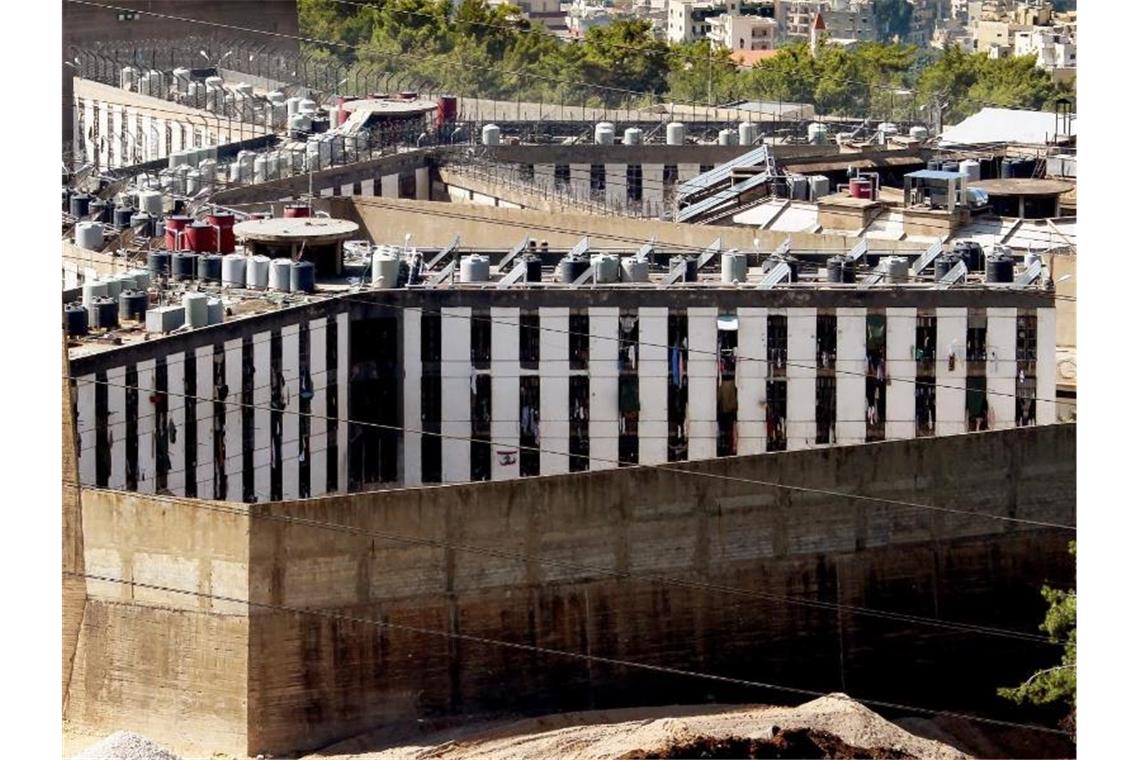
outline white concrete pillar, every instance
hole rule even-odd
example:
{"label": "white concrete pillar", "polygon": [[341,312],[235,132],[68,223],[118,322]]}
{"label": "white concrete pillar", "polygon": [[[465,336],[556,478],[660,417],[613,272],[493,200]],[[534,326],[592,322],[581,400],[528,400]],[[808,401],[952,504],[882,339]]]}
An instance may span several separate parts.
{"label": "white concrete pillar", "polygon": [[738,398],[738,455],[763,453],[766,449],[766,380],[767,372],[766,349],[766,334],[767,308],[742,307],[737,310],[738,328],[737,392]]}
{"label": "white concrete pillar", "polygon": [[[299,325],[292,324],[281,327],[281,370],[284,381],[284,393],[285,407],[282,413],[281,459],[280,466],[281,470],[282,498],[286,500],[295,499],[299,496],[299,465],[298,456],[301,450],[299,408],[300,377],[299,372]],[[382,456],[395,456],[394,452],[385,451]]]}
{"label": "white concrete pillar", "polygon": [[386,175],[381,177],[381,196],[385,198],[399,198],[399,177],[397,173],[391,175]]}
{"label": "white concrete pillar", "polygon": [[837,413],[836,434],[836,444],[853,444],[865,442],[867,425],[866,414],[866,308],[836,308],[837,324],[836,398]]}
{"label": "white concrete pillar", "polygon": [[591,307],[589,311],[590,351],[588,370],[590,387],[589,428],[590,470],[616,468],[619,455],[619,412],[618,327],[619,311],[618,307]]}
{"label": "white concrete pillar", "polygon": [[155,445],[156,406],[154,402],[155,370],[156,362],[153,358],[139,362],[136,366],[137,378],[137,428],[138,434],[137,457],[138,493],[153,493],[155,489],[154,479],[156,466]]}
{"label": "white concrete pillar", "polygon": [[680,163],[678,166],[678,184],[681,184],[700,175],[700,163]]}
{"label": "white concrete pillar", "polygon": [[664,165],[656,163],[642,165],[642,190],[645,207],[649,212],[655,215],[659,212],[664,202]]}
{"label": "white concrete pillar", "polygon": [[[520,398],[519,329],[519,308],[492,307],[490,311],[491,327],[491,392],[492,396],[491,449],[491,480],[502,480],[519,477],[519,460],[521,453],[512,462],[504,464],[500,460],[499,451],[517,451],[520,442],[519,421]],[[542,432],[545,422],[544,417],[539,425]]]}
{"label": "white concrete pillar", "polygon": [[585,199],[590,196],[590,188],[591,164],[570,164],[570,192],[576,198]]}
{"label": "white concrete pillar", "polygon": [[627,198],[627,163],[606,163],[605,167],[606,179],[606,191],[605,196],[608,204],[619,207],[623,207]]}
{"label": "white concrete pillar", "polygon": [[1038,424],[1052,424],[1057,422],[1056,397],[1056,375],[1057,371],[1056,350],[1056,308],[1037,308],[1037,339],[1036,394],[1037,400],[1036,419]]}
{"label": "white concrete pillar", "polygon": [[987,401],[991,416],[989,429],[998,430],[1015,427],[1016,361],[1016,330],[1017,308],[987,308]]}
{"label": "white concrete pillar", "polygon": [[124,110],[121,106],[113,109],[112,116],[111,133],[108,138],[113,147],[113,153],[114,157],[111,167],[118,167],[126,165],[130,162],[124,162],[124,147],[129,148],[129,140],[124,137]]}
{"label": "white concrete pillar", "polygon": [[354,193],[354,183],[348,183],[340,186],[339,193],[342,196],[352,196]]}
{"label": "white concrete pillar", "polygon": [[815,410],[817,310],[813,308],[789,308],[787,312],[787,333],[788,347],[786,371],[787,379],[787,450],[795,450],[814,447],[816,438]]}
{"label": "white concrete pillar", "polygon": [[238,338],[225,343],[225,380],[228,390],[225,417],[226,421],[225,436],[226,458],[225,465],[227,476],[227,500],[238,501],[242,500],[243,456],[242,415],[242,339]]}
{"label": "white concrete pillar", "polygon": [[471,309],[467,307],[443,307],[441,311],[441,382],[442,400],[441,404],[442,462],[442,479],[445,484],[470,481],[471,404],[473,383],[471,359]]}
{"label": "white concrete pillar", "polygon": [[430,172],[428,167],[417,167],[415,170],[415,196],[417,200],[430,200]]}
{"label": "white concrete pillar", "polygon": [[[255,496],[259,502],[269,501],[271,493],[270,481],[271,453],[270,419],[271,389],[270,331],[254,334],[252,341],[253,346],[254,382],[253,398],[254,410],[254,446],[253,459]],[[200,390],[202,378],[199,377]]]}
{"label": "white concrete pillar", "polygon": [[565,473],[569,470],[569,307],[549,307],[540,309],[539,314],[540,333],[542,342],[539,365],[540,385],[540,444],[541,448],[540,471],[542,475]]}
{"label": "white concrete pillar", "polygon": [[[935,431],[937,435],[951,435],[966,432],[966,360],[967,308],[938,308],[936,312],[937,322],[937,351],[935,359]],[[954,357],[953,370],[950,366],[950,355]]]}
{"label": "white concrete pillar", "polygon": [[116,367],[106,372],[107,409],[107,426],[111,440],[109,489],[124,489],[126,484],[126,376],[125,367]]}
{"label": "white concrete pillar", "polygon": [[715,458],[717,438],[717,323],[718,309],[714,307],[689,307],[687,311],[688,343],[688,460]]}
{"label": "white concrete pillar", "polygon": [[328,453],[328,433],[327,407],[328,399],[327,340],[327,318],[319,318],[309,322],[309,369],[313,392],[310,402],[310,431],[309,446],[310,468],[310,496],[317,497],[328,493],[327,461]]}
{"label": "white concrete pillar", "polygon": [[886,387],[886,417],[884,430],[886,440],[915,438],[915,380],[917,367],[914,355],[917,324],[917,310],[913,308],[892,308],[886,308],[887,341],[886,350],[887,365],[886,370],[889,381]]}
{"label": "white concrete pillar", "polygon": [[[166,360],[167,388],[167,449],[170,468],[167,475],[167,489],[174,495],[185,495],[185,484],[188,476],[185,470],[185,436],[186,432],[185,377],[185,354],[180,353],[167,355]],[[174,433],[171,441],[170,430]]]}
{"label": "white concrete pillar", "polygon": [[668,307],[640,307],[639,312],[639,359],[638,372],[640,405],[638,429],[639,433],[639,464],[657,464],[667,462],[668,440],[668,398],[667,393],[668,371]]}
{"label": "white concrete pillar", "polygon": [[402,485],[413,486],[422,484],[422,432],[423,426],[422,413],[422,379],[423,375],[421,349],[422,308],[406,308],[402,310],[403,320],[403,383],[404,443]]}
{"label": "white concrete pillar", "polygon": [[[196,444],[197,468],[195,478],[198,498],[212,499],[213,493],[213,345],[201,346],[195,350],[195,388]],[[268,446],[268,422],[267,417],[264,424],[264,445]],[[268,494],[268,476],[266,471],[266,494]],[[266,344],[266,363],[268,355],[268,348]],[[259,439],[255,439],[255,445],[259,445]]]}
{"label": "white concrete pillar", "polygon": [[362,180],[361,185],[362,189],[360,193],[364,196],[374,196],[377,194],[375,190],[375,180],[373,179]]}
{"label": "white concrete pillar", "polygon": [[94,373],[76,378],[75,408],[76,412],[76,426],[78,453],[78,473],[80,484],[93,486],[96,482],[96,452],[98,440],[96,435],[95,390],[97,386]]}

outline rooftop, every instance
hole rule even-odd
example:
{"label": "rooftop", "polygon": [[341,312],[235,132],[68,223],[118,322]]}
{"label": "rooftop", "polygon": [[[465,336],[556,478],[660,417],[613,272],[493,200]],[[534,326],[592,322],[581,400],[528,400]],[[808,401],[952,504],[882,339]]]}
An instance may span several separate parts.
{"label": "rooftop", "polygon": [[[1009,143],[1031,145],[1045,145],[1055,140],[1059,133],[1065,138],[1064,117],[1052,112],[987,107],[958,123],[945,129],[939,138],[941,145],[975,145]],[[1075,137],[1077,133],[1077,121],[1075,113],[1069,120],[1068,134]]]}
{"label": "rooftop", "polygon": [[302,240],[312,243],[324,242],[347,238],[358,231],[359,225],[348,220],[319,217],[302,217],[298,218],[278,218],[247,220],[234,225],[234,232],[237,238],[264,241]]}

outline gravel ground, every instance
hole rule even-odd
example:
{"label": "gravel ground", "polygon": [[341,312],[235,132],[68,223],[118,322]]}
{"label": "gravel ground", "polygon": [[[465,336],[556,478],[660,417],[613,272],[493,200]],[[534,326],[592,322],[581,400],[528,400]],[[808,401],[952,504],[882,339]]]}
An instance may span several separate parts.
{"label": "gravel ground", "polygon": [[74,756],[72,760],[180,760],[180,758],[143,736],[131,732],[119,731],[92,745],[79,754]]}
{"label": "gravel ground", "polygon": [[715,705],[660,707],[558,714],[506,723],[486,724],[394,739],[390,736],[361,737],[324,749],[309,760],[473,760],[545,760],[553,757],[589,760],[620,757],[628,753],[645,752],[654,753],[705,738],[770,738],[775,727],[786,729],[808,728],[832,734],[855,747],[894,750],[930,760],[962,760],[968,756],[948,745],[914,736],[842,694],[823,697],[796,707],[734,707]]}

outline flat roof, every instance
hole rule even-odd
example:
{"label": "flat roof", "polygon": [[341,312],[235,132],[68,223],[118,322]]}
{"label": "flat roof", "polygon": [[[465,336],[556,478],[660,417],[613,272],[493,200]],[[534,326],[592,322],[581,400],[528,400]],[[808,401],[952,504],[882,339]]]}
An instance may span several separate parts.
{"label": "flat roof", "polygon": [[1060,195],[1074,188],[1071,183],[1055,180],[1027,178],[1003,178],[972,182],[969,187],[982,190],[991,195],[1002,196]]}
{"label": "flat roof", "polygon": [[[910,172],[905,175],[907,178],[944,180],[963,179],[965,175],[955,172],[936,170],[923,169],[918,171]],[[972,183],[971,187],[977,187],[979,183]]]}
{"label": "flat roof", "polygon": [[249,220],[234,225],[234,233],[238,238],[260,241],[304,240],[310,242],[318,242],[325,239],[343,239],[355,234],[359,229],[359,225],[348,220],[319,217],[310,217],[288,218],[280,217],[271,219]]}
{"label": "flat roof", "polygon": [[352,112],[364,110],[373,113],[394,115],[422,113],[435,110],[437,106],[436,102],[424,99],[406,100],[374,99],[363,99],[346,102],[342,107],[345,111]]}

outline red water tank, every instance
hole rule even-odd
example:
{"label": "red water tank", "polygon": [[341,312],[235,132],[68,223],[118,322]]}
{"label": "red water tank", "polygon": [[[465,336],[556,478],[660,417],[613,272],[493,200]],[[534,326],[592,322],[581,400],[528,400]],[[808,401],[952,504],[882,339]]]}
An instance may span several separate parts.
{"label": "red water tank", "polygon": [[197,221],[184,228],[183,235],[183,243],[186,248],[198,253],[214,253],[217,248],[215,229],[209,222]]}
{"label": "red water tank", "polygon": [[167,218],[165,225],[165,243],[167,250],[172,251],[189,249],[185,243],[179,246],[179,233],[194,220],[191,217],[182,215],[174,215]]}
{"label": "red water tank", "polygon": [[437,101],[436,123],[435,125],[437,129],[442,129],[444,125],[454,123],[457,118],[457,99],[455,96],[445,95],[439,97]]}
{"label": "red water tank", "polygon": [[871,180],[862,178],[853,178],[849,184],[849,195],[853,198],[872,200],[872,184]]}
{"label": "red water tank", "polygon": [[302,204],[290,204],[285,207],[284,212],[284,218],[303,218],[311,216],[311,210],[309,206]]}
{"label": "red water tank", "polygon": [[344,108],[345,104],[352,101],[358,100],[358,96],[337,96],[339,117],[339,123],[343,124],[349,115],[351,113]]}
{"label": "red water tank", "polygon": [[207,221],[210,226],[220,228],[216,231],[217,237],[216,246],[218,252],[224,254],[234,252],[236,244],[233,228],[235,223],[235,217],[230,212],[216,212],[207,216]]}

